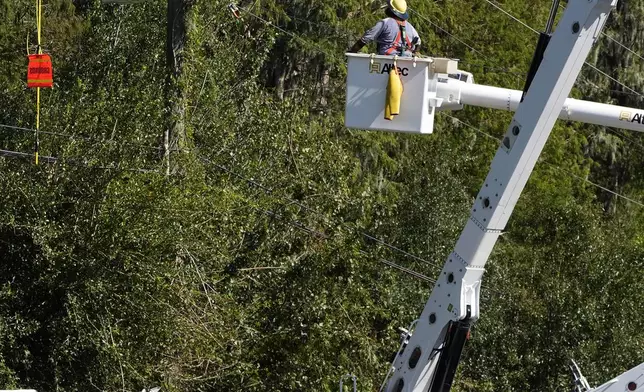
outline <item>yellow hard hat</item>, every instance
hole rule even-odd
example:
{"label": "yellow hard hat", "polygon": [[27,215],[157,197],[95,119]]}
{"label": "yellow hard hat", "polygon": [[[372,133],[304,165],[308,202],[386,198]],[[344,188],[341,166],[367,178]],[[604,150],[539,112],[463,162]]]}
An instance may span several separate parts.
{"label": "yellow hard hat", "polygon": [[398,17],[403,20],[407,20],[409,16],[407,9],[407,5],[406,0],[387,0],[387,5],[389,9],[392,13]]}

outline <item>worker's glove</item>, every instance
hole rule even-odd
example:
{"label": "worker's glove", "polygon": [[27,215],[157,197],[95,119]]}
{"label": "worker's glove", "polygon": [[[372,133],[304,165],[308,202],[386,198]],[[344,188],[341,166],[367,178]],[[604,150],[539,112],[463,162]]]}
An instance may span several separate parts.
{"label": "worker's glove", "polygon": [[421,44],[417,42],[420,40],[418,39],[420,38],[416,37],[412,40],[411,45],[411,50],[414,54],[420,50],[420,48]]}
{"label": "worker's glove", "polygon": [[360,51],[365,45],[365,43],[360,39],[347,51],[350,53],[356,53]]}

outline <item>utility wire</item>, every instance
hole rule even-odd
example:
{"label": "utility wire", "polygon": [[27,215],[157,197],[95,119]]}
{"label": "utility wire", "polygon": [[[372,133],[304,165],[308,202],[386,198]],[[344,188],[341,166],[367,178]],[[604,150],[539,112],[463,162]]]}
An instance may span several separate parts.
{"label": "utility wire", "polygon": [[534,32],[534,33],[539,34],[539,31],[538,31],[519,19],[508,12],[494,2],[490,0],[484,0],[498,10],[500,11],[515,21]]}
{"label": "utility wire", "polygon": [[[7,158],[5,157],[12,158],[26,158],[33,159],[35,155],[33,154],[14,151],[8,150],[0,149],[0,157]],[[55,163],[58,159],[54,157],[48,156],[39,156],[39,160],[48,163]]]}
{"label": "utility wire", "polygon": [[[541,34],[538,31],[519,19],[508,12],[491,0],[484,0],[489,4],[509,17],[513,20],[519,23],[533,32],[537,34]],[[644,98],[644,95],[641,94],[615,78],[609,75],[595,66],[585,61],[584,64],[587,65],[602,75],[608,78],[614,82],[620,85],[626,89],[639,96]]]}
{"label": "utility wire", "polygon": [[[142,173],[159,173],[158,170],[153,169],[133,168],[121,168],[120,165],[104,166],[97,166],[91,165],[86,162],[82,162],[74,159],[64,159],[52,156],[39,156],[39,160],[52,164],[62,162],[72,165],[70,166],[84,167],[93,169],[108,170],[119,170],[132,171]],[[5,158],[25,158],[34,159],[35,154],[8,150],[0,149],[0,157]]]}
{"label": "utility wire", "polygon": [[[479,133],[488,138],[490,138],[496,141],[500,141],[501,140],[463,121],[458,118],[443,112],[443,115],[459,123],[464,125],[469,128]],[[628,137],[626,134],[617,129],[612,128],[608,127],[604,127],[608,130],[611,131],[617,135],[631,142],[635,146],[639,147],[640,151],[644,153],[644,147],[633,139]],[[572,131],[576,133],[580,133],[579,132],[571,128]]]}
{"label": "utility wire", "polygon": [[[421,280],[432,283],[436,283],[436,280],[430,278],[425,275],[404,267],[385,259],[379,258],[378,261],[404,272]],[[363,251],[358,252],[364,256],[369,257],[369,254]]]}
{"label": "utility wire", "polygon": [[612,190],[595,183],[587,179],[577,175],[565,169],[550,163],[546,162],[545,163],[552,167],[577,179],[588,183],[592,185],[617,197],[622,198],[641,207],[644,207],[644,203],[633,199],[618,193]]}
{"label": "utility wire", "polygon": [[[406,252],[372,236],[363,232],[362,235],[366,238],[378,242],[391,249],[404,254],[407,256],[431,265],[436,264]],[[272,192],[271,190],[253,180],[247,179],[240,175],[231,171],[223,166],[209,162],[222,170],[226,171],[235,176],[243,179],[251,185],[260,187],[265,191]],[[517,22],[528,28],[532,31],[538,34],[538,31],[534,29],[499,6],[489,0],[484,0]],[[293,33],[285,30],[246,10],[246,12],[267,24],[275,27],[287,34],[297,39],[307,42],[307,41]],[[472,129],[488,137],[498,141],[497,138],[453,116],[445,115],[462,123]],[[441,30],[445,32],[451,37],[483,57],[488,58],[470,45],[466,43],[455,35],[448,32],[440,27]],[[590,66],[634,93],[639,96],[643,96],[634,90],[616,80],[590,64],[586,63]],[[320,214],[315,211],[294,200],[289,200],[293,203],[313,213]],[[414,13],[431,24],[435,26],[439,27],[421,14],[414,10],[410,10]],[[616,195],[630,201],[630,199],[615,192]],[[318,47],[317,49],[326,54],[330,53]],[[585,181],[594,186],[598,186],[587,179]],[[333,52],[330,56],[337,57]],[[607,190],[613,194],[614,191]]]}
{"label": "utility wire", "polygon": [[[613,38],[606,33],[602,31],[601,35],[605,37],[619,46],[638,57],[639,59],[644,60],[644,59],[641,55],[625,45],[619,41]],[[565,7],[562,3],[558,6],[563,9],[565,9]]]}
{"label": "utility wire", "polygon": [[418,16],[423,20],[435,27],[449,36],[449,37],[465,46],[474,52],[480,54],[478,55],[484,56],[483,53],[476,49],[472,46],[467,43],[456,36],[435,23],[414,9],[410,9],[412,13]]}
{"label": "utility wire", "polygon": [[[451,38],[467,47],[487,61],[492,63],[496,63],[487,56],[467,43],[456,35],[437,25],[417,11],[411,9],[411,12],[414,13],[421,18],[447,34]],[[465,60],[459,60],[460,63],[472,65],[483,68],[484,71],[502,72],[506,74],[514,75],[519,78],[525,78],[525,73],[519,73],[513,70],[503,67],[491,67],[475,63]],[[644,98],[644,96],[636,91],[622,84],[622,86],[631,91],[631,92],[619,90],[607,90],[595,85],[589,81],[580,78],[579,80],[588,84],[595,89],[603,92],[607,91],[622,95],[634,96],[640,98]],[[516,20],[531,30],[536,32],[536,30],[510,14],[506,11],[502,10],[505,14],[509,15],[512,19]],[[598,69],[595,70],[605,76],[620,84],[622,83]],[[639,55],[614,39],[607,37],[609,38],[633,53],[639,57]],[[500,7],[487,0],[486,1],[498,9]]]}
{"label": "utility wire", "polygon": [[[276,196],[279,198],[297,206],[315,215],[319,218],[326,220],[326,217],[316,210],[298,201],[282,195],[275,195],[273,190],[258,182],[253,179],[244,176],[236,172],[225,166],[213,162],[209,159],[201,155],[201,160],[206,163],[242,180],[246,183],[262,190],[267,194]],[[437,266],[437,262],[432,262],[412,254],[390,244],[364,231],[359,231],[358,234],[372,241],[374,241],[392,250],[400,253],[415,260],[425,263],[432,266]],[[356,229],[343,222],[340,225],[351,230],[355,230]]]}
{"label": "utility wire", "polygon": [[[325,240],[328,240],[332,239],[328,235],[310,227],[298,221],[291,219],[289,219],[280,214],[273,211],[264,209],[250,205],[250,207],[269,216],[284,220],[288,220],[287,224],[300,230],[309,235],[321,238]],[[376,258],[375,260],[394,268],[418,279],[435,284],[436,281],[422,274],[399,265],[389,260],[382,258]],[[0,157],[21,158],[33,159],[33,154],[4,150],[0,149]],[[44,156],[39,157],[43,162],[50,163],[56,163],[59,158]],[[200,213],[206,213],[211,214],[213,211],[197,210],[182,210],[183,212]],[[359,253],[366,257],[371,258],[369,254],[361,250]],[[170,211],[176,212],[176,210],[172,209]],[[111,168],[100,168],[103,169],[113,169]]]}
{"label": "utility wire", "polygon": [[[277,25],[259,16],[252,12],[247,9],[242,9],[242,11],[248,14],[266,24],[266,25],[271,26],[280,31],[307,45],[309,45],[321,53],[329,55],[329,52],[320,46],[305,39],[296,34],[284,29]],[[337,60],[337,56],[333,55],[331,57]]]}
{"label": "utility wire", "polygon": [[638,53],[633,50],[617,40],[611,37],[607,34],[603,32],[602,31],[602,36],[606,37],[607,38],[611,41],[617,44],[617,45],[631,53],[637,57],[641,60],[644,60],[644,57],[643,57]]}
{"label": "utility wire", "polygon": [[[110,140],[103,140],[95,138],[71,134],[48,131],[44,131],[40,130],[39,133],[44,134],[61,137],[66,137],[72,140],[81,140],[91,142],[107,144],[110,143],[116,143],[122,145],[129,145],[151,149],[160,151],[161,147],[151,146],[146,144],[133,142],[118,142]],[[27,133],[34,133],[36,130],[27,128],[8,125],[6,124],[0,124],[0,128],[7,129],[13,131]]]}
{"label": "utility wire", "polygon": [[[644,98],[644,95],[641,94],[595,66],[587,62],[584,63],[589,66],[597,72],[630,91],[630,93],[628,92],[617,90],[610,90],[610,92],[618,93],[628,95],[636,96],[640,98]],[[484,0],[511,18],[534,32],[539,33],[534,29],[519,19],[515,17],[490,0]],[[642,148],[641,144],[638,143],[627,137],[625,133],[609,127],[606,128],[621,137]],[[602,32],[602,34],[613,41],[634,54],[639,57],[642,58],[641,56],[616,40]],[[600,88],[590,81],[580,78],[579,80],[588,84],[600,91],[605,91],[605,89]],[[561,3],[559,7],[565,8]]]}
{"label": "utility wire", "polygon": [[[287,222],[286,223],[302,231],[311,236],[315,236],[327,241],[333,239],[326,234],[309,227],[308,227],[300,222],[285,217],[270,210],[266,210],[255,207],[250,207],[264,213],[269,216],[277,218]],[[418,279],[432,283],[436,283],[435,280],[413,270],[399,265],[387,259],[376,257],[374,260],[394,268]],[[372,258],[372,256],[361,249],[358,253],[368,258]]]}
{"label": "utility wire", "polygon": [[[253,206],[252,208],[262,212],[269,216],[277,218],[287,222],[286,223],[312,236],[318,237],[327,241],[333,239],[326,234],[312,228],[308,227],[300,222],[285,217],[270,210],[264,210]],[[399,265],[389,260],[380,257],[376,257],[375,260],[405,273],[418,279],[432,283],[436,283],[436,281],[424,275],[413,270]],[[360,249],[359,253],[368,258],[373,258],[366,252]]]}
{"label": "utility wire", "polygon": [[602,75],[606,77],[612,81],[620,85],[631,92],[632,93],[640,97],[644,97],[644,95],[643,95],[630,87],[621,82],[617,79],[611,76],[605,72],[601,70],[595,66],[587,62],[584,63]]}
{"label": "utility wire", "polygon": [[[615,196],[623,199],[633,203],[641,207],[644,207],[644,203],[633,199],[607,188],[593,182],[589,180],[579,176],[569,171],[558,166],[548,162],[543,162],[548,165],[560,171],[568,174],[577,179],[585,182],[593,186],[610,193]],[[442,114],[452,119],[461,123],[469,128],[490,138],[500,143],[502,140],[468,123],[450,115],[444,113]]]}

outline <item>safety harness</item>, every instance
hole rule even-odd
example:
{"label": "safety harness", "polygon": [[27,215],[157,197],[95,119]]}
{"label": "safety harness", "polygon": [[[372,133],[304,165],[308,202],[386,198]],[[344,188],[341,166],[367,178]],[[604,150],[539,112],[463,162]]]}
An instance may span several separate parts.
{"label": "safety harness", "polygon": [[386,51],[385,54],[389,55],[393,54],[397,47],[399,48],[399,54],[402,56],[407,49],[411,47],[411,42],[406,32],[406,21],[395,20],[399,27],[399,31],[393,43],[393,46]]}

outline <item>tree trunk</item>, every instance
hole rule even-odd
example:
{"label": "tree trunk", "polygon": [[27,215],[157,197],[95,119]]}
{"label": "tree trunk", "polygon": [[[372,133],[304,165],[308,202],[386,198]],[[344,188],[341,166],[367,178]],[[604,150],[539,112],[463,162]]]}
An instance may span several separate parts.
{"label": "tree trunk", "polygon": [[184,55],[184,49],[186,42],[186,16],[190,4],[190,0],[168,0],[167,7],[166,69],[166,126],[164,134],[163,147],[166,174],[170,175],[170,151],[179,151],[184,147],[186,142],[185,121],[185,102],[181,85]]}

